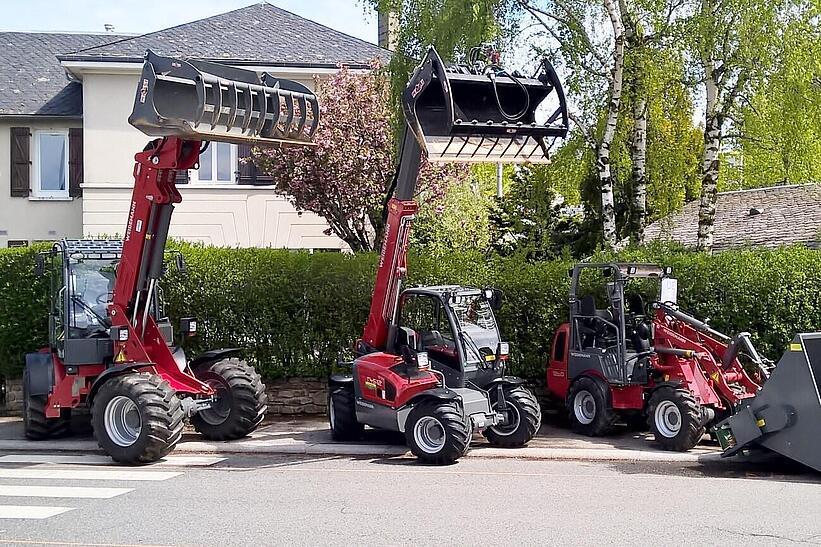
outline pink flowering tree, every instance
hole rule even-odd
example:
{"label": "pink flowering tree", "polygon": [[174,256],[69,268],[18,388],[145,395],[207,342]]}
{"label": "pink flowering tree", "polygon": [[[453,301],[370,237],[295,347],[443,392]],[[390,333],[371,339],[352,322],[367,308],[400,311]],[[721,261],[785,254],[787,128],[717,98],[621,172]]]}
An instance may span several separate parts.
{"label": "pink flowering tree", "polygon": [[[396,166],[395,142],[391,127],[392,113],[389,98],[389,83],[378,62],[374,61],[368,74],[356,74],[343,67],[329,79],[315,81],[321,109],[320,125],[314,137],[315,146],[284,147],[279,149],[257,148],[253,150],[253,159],[259,169],[272,176],[278,192],[286,196],[297,209],[317,213],[329,223],[327,234],[333,233],[346,242],[354,252],[377,250],[381,242],[385,224],[385,209]],[[455,166],[433,166],[428,164],[423,167],[419,186],[421,199],[428,201],[440,199],[450,179],[468,171]]]}

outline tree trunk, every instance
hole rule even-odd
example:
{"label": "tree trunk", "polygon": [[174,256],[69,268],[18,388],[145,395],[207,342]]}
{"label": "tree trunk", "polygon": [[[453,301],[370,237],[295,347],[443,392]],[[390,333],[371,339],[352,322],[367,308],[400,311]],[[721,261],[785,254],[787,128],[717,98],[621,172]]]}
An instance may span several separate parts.
{"label": "tree trunk", "polygon": [[631,232],[631,239],[638,244],[643,240],[646,217],[646,162],[647,140],[647,101],[641,81],[641,75],[636,75],[635,95],[633,109],[633,132],[631,146],[632,180]]}
{"label": "tree trunk", "polygon": [[712,252],[714,237],[714,227],[717,185],[719,169],[719,154],[721,142],[721,133],[722,119],[718,111],[718,87],[715,77],[714,65],[708,60],[705,64],[706,105],[705,112],[704,147],[702,166],[702,180],[697,245],[698,249],[708,253]]}
{"label": "tree trunk", "polygon": [[621,100],[623,81],[624,53],[624,30],[616,7],[612,0],[602,0],[613,27],[615,45],[613,59],[613,68],[611,73],[606,122],[601,141],[597,149],[597,167],[601,192],[601,210],[603,230],[603,240],[606,247],[613,248],[616,243],[616,225],[612,175],[610,161],[610,150],[615,135],[617,119]]}

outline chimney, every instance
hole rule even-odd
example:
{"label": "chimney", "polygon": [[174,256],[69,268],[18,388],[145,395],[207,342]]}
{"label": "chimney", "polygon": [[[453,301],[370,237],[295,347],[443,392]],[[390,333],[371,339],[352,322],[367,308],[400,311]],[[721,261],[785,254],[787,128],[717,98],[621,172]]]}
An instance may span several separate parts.
{"label": "chimney", "polygon": [[389,50],[393,51],[396,46],[399,18],[395,12],[390,12],[386,13],[381,10],[378,14],[378,45]]}

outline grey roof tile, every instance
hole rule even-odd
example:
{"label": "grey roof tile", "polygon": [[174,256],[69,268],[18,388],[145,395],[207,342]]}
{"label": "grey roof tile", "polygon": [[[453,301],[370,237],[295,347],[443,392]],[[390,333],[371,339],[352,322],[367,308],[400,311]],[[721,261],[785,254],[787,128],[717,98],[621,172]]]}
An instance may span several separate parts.
{"label": "grey roof tile", "polygon": [[134,61],[142,59],[147,48],[162,55],[246,64],[278,66],[334,67],[339,64],[363,65],[375,57],[388,59],[388,51],[368,42],[348,35],[264,2],[225,13],[162,30],[93,47],[79,48],[71,54],[60,56],[64,60]]}
{"label": "grey roof tile", "polygon": [[[792,244],[801,244],[814,248],[821,246],[821,186],[817,184],[804,184],[772,187],[721,193],[717,195],[714,241],[714,252],[748,245],[770,247]],[[647,226],[645,230],[645,241],[662,240],[672,240],[693,248],[697,242],[698,215],[699,203],[695,201],[685,205],[681,211]],[[761,214],[750,215],[752,208],[761,209]]]}
{"label": "grey roof tile", "polygon": [[38,33],[19,32],[0,32],[0,115],[29,115],[78,116],[82,114],[82,94],[80,84],[69,81],[62,66],[56,58],[57,54],[104,43],[122,37],[117,35],[105,34]]}

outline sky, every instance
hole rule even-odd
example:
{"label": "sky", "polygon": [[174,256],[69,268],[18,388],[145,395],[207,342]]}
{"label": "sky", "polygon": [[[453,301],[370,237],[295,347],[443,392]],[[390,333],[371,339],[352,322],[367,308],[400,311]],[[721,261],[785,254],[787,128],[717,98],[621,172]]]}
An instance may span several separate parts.
{"label": "sky", "polygon": [[[141,34],[207,17],[256,3],[258,0],[0,0],[0,31],[52,31],[103,32],[106,24],[113,24],[114,32]],[[375,43],[377,39],[376,13],[366,7],[364,0],[268,0],[271,4],[356,37]]]}

